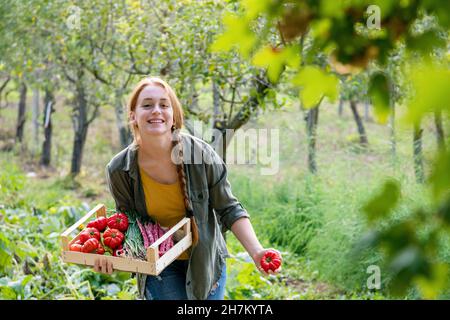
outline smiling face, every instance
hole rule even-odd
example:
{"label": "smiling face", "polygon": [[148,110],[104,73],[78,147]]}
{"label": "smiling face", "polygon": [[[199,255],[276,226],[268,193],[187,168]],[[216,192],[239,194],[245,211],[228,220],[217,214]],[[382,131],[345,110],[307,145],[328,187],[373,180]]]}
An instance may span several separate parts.
{"label": "smiling face", "polygon": [[131,120],[137,127],[141,136],[171,134],[171,129],[174,123],[174,111],[168,94],[164,88],[158,85],[150,84],[143,88],[138,97],[135,110],[131,112]]}

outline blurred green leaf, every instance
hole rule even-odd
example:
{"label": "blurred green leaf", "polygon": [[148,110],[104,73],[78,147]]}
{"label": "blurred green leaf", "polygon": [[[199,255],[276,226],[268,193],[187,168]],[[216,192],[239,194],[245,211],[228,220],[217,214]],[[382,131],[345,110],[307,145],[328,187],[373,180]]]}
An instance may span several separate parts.
{"label": "blurred green leaf", "polygon": [[344,14],[344,10],[343,10],[346,6],[347,5],[343,2],[339,1],[321,1],[320,4],[320,11],[323,16],[328,17],[336,17],[341,18]]}
{"label": "blurred green leaf", "polygon": [[236,46],[238,50],[243,57],[248,58],[248,57],[256,42],[256,37],[250,29],[249,24],[247,20],[234,14],[228,13],[223,16],[223,22],[226,27],[226,31],[222,34],[218,36],[214,42],[210,46],[211,52],[226,52],[230,50]]}
{"label": "blurred green leaf", "polygon": [[267,68],[267,73],[270,81],[274,83],[277,82],[280,75],[282,71],[284,62],[281,53],[280,55],[281,50],[274,48],[270,47],[263,47],[258,50],[253,57],[252,62],[255,66]]}
{"label": "blurred green leaf", "polygon": [[439,47],[442,48],[446,46],[446,41],[439,36],[438,30],[429,30],[415,37],[409,37],[406,42],[406,44],[409,49],[417,51],[423,54],[427,54],[431,53],[434,49]]}
{"label": "blurred green leaf", "polygon": [[135,297],[130,293],[125,291],[121,291],[117,293],[117,297],[121,300],[134,300]]}
{"label": "blurred green leaf", "polygon": [[307,109],[314,108],[325,95],[332,101],[336,100],[339,90],[339,81],[337,77],[322,70],[318,67],[314,66],[306,66],[299,71],[292,81],[293,84],[300,87],[300,98],[304,107]]}
{"label": "blurred green leaf", "polygon": [[438,216],[448,225],[446,226],[450,226],[450,193],[447,197],[447,199],[442,202],[439,209],[438,210]]}
{"label": "blurred green leaf", "polygon": [[17,295],[15,291],[11,288],[7,286],[0,286],[0,300],[13,300],[17,299]]}
{"label": "blurred green leaf", "polygon": [[448,265],[443,263],[433,264],[431,268],[431,273],[429,276],[419,275],[415,280],[420,291],[422,295],[425,299],[434,299],[438,298],[439,294],[445,289],[447,283],[448,271]]}
{"label": "blurred green leaf", "polygon": [[7,266],[10,264],[11,256],[11,252],[9,247],[11,242],[7,239],[6,235],[0,233],[0,270],[2,270]]}
{"label": "blurred green leaf", "polygon": [[358,240],[354,246],[351,251],[351,256],[356,259],[357,258],[362,254],[365,250],[374,248],[379,244],[380,240],[380,234],[378,231],[374,230],[369,230]]}
{"label": "blurred green leaf", "polygon": [[300,61],[299,48],[296,46],[292,46],[284,48],[275,48],[271,46],[268,46],[260,48],[253,57],[252,62],[255,66],[267,68],[268,77],[270,81],[274,83],[278,81],[279,77],[282,72],[285,65],[289,65],[291,67],[296,68],[300,65]]}
{"label": "blurred green leaf", "polygon": [[385,230],[381,232],[380,238],[380,242],[387,252],[386,252],[389,259],[396,256],[399,252],[410,246],[419,244],[416,236],[414,223],[408,220],[404,220],[389,226]]}
{"label": "blurred green leaf", "polygon": [[383,124],[387,123],[388,118],[390,114],[390,105],[389,86],[387,77],[384,74],[378,73],[371,77],[369,84],[368,92],[370,97],[371,97],[374,108],[375,115],[378,121]]}
{"label": "blurred green leaf", "polygon": [[450,71],[448,68],[434,64],[428,63],[418,65],[414,65],[407,76],[407,78],[411,84],[413,93],[409,100],[407,112],[405,119],[408,123],[419,123],[422,118],[428,113],[439,110],[446,111],[450,111]]}
{"label": "blurred green leaf", "polygon": [[431,184],[433,195],[436,200],[439,200],[450,192],[450,150],[440,150],[437,156],[431,172],[429,180]]}
{"label": "blurred green leaf", "polygon": [[31,245],[23,241],[17,241],[14,248],[16,254],[22,259],[24,259],[29,256],[30,257],[36,257],[38,254],[36,249]]}
{"label": "blurred green leaf", "polygon": [[404,295],[408,289],[412,286],[414,280],[418,274],[425,274],[430,267],[422,253],[416,246],[409,246],[398,253],[394,259],[393,258],[389,266],[394,276],[389,286],[391,291],[395,295]]}
{"label": "blurred green leaf", "polygon": [[391,210],[396,206],[401,196],[400,187],[397,181],[391,180],[387,180],[384,184],[380,193],[372,198],[363,208],[367,215],[369,222],[372,222],[379,219],[384,218],[388,215]]}
{"label": "blurred green leaf", "polygon": [[264,13],[269,10],[271,3],[274,1],[270,0],[242,0],[242,4],[245,10],[245,12],[247,19],[251,20],[256,18],[259,14]]}

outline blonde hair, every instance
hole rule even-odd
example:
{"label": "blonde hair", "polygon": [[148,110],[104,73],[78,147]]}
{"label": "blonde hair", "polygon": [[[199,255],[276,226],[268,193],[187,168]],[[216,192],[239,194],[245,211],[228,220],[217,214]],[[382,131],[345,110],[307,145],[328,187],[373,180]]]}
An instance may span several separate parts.
{"label": "blonde hair", "polygon": [[190,204],[187,189],[187,184],[183,161],[183,150],[182,137],[179,132],[183,126],[184,122],[183,110],[180,102],[171,86],[163,80],[157,77],[149,77],[141,80],[135,87],[130,96],[127,106],[128,119],[130,128],[133,135],[133,142],[136,146],[140,146],[140,136],[137,126],[130,121],[131,116],[131,112],[135,112],[137,105],[137,101],[140,94],[145,87],[152,85],[160,86],[165,90],[169,97],[173,111],[173,117],[174,123],[172,127],[172,135],[173,133],[172,146],[173,149],[179,148],[179,152],[174,152],[177,157],[175,164],[176,164],[178,178],[183,194],[186,211],[186,216],[191,219],[191,228],[194,247],[198,242],[198,228],[193,215],[193,210]]}

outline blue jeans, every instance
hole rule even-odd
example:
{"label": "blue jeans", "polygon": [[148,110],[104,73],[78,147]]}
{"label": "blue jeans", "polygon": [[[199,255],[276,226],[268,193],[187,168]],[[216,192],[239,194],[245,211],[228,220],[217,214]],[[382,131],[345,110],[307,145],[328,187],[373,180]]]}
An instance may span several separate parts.
{"label": "blue jeans", "polygon": [[[157,276],[147,276],[145,292],[145,298],[148,300],[187,300],[186,287],[186,276],[188,265],[188,260],[175,260]],[[221,276],[215,287],[210,293],[207,298],[207,300],[223,300],[224,298],[226,279],[226,263],[224,265]]]}

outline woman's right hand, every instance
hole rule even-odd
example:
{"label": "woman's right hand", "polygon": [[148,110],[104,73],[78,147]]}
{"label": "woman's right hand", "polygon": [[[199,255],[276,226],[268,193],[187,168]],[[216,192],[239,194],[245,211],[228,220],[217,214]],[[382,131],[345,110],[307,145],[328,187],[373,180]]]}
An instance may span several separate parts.
{"label": "woman's right hand", "polygon": [[94,265],[94,271],[102,273],[111,275],[113,271],[113,264],[105,258],[99,258],[95,260]]}

